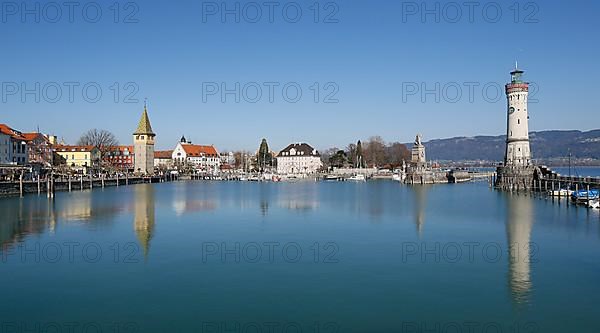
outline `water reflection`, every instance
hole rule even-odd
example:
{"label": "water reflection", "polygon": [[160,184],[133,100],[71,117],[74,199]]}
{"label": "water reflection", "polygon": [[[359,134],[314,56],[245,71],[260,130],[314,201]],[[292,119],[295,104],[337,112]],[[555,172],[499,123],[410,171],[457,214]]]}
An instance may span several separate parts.
{"label": "water reflection", "polygon": [[[218,187],[212,186],[209,187],[205,184],[200,184],[203,186],[193,186],[198,184],[196,183],[180,183],[172,185],[175,187],[172,201],[172,207],[177,217],[179,217],[187,213],[198,211],[207,211],[217,209],[217,203],[214,198],[218,196]],[[199,197],[202,199],[195,199]]]}
{"label": "water reflection", "polygon": [[155,204],[154,185],[150,184],[145,184],[141,185],[136,185],[134,192],[134,230],[144,254],[144,257],[147,258],[150,247],[150,242],[153,236],[155,224]]}
{"label": "water reflection", "polygon": [[531,251],[530,246],[531,233],[533,222],[533,203],[531,198],[523,196],[511,195],[507,195],[507,219],[506,223],[508,244],[509,244],[509,274],[508,279],[513,301],[518,304],[524,304],[529,302],[530,294],[532,286],[530,267],[530,259]]}
{"label": "water reflection", "polygon": [[27,200],[15,198],[0,200],[0,210],[2,213],[2,220],[0,224],[0,242],[2,250],[22,241],[30,234],[42,234],[48,229],[53,232],[56,227],[56,212],[53,201],[49,200]]}
{"label": "water reflection", "polygon": [[319,193],[317,187],[314,183],[302,184],[297,183],[293,184],[285,184],[290,186],[285,188],[278,194],[278,205],[289,210],[306,211],[316,210],[319,206]]}
{"label": "water reflection", "polygon": [[421,238],[425,221],[425,213],[427,198],[427,193],[429,189],[427,185],[419,185],[411,187],[414,194],[414,203],[415,221],[417,233],[418,237]]}

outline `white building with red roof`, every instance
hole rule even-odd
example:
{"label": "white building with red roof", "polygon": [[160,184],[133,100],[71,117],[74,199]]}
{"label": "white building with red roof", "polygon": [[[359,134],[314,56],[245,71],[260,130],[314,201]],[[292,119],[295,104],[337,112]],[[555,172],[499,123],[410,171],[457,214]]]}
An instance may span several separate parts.
{"label": "white building with red roof", "polygon": [[28,153],[27,140],[20,131],[17,131],[5,124],[0,124],[0,164],[20,165],[24,165],[28,163]]}
{"label": "white building with red roof", "polygon": [[172,161],[177,164],[187,164],[195,166],[199,170],[216,172],[220,169],[221,159],[217,149],[212,145],[195,145],[185,139],[183,136],[180,141],[172,152]]}

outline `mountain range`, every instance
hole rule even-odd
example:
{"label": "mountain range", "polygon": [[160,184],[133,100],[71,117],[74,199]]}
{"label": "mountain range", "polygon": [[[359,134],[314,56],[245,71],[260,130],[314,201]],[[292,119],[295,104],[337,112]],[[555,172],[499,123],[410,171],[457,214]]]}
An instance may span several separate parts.
{"label": "mountain range", "polygon": [[[600,160],[600,129],[583,132],[576,130],[553,130],[530,132],[530,138],[532,154],[534,159],[554,159],[567,157],[571,152],[573,159],[591,159]],[[471,161],[476,160],[501,161],[504,155],[506,135],[488,136],[458,137],[443,139],[435,139],[424,143],[428,160],[451,161]],[[411,148],[414,143],[408,143],[406,147]]]}

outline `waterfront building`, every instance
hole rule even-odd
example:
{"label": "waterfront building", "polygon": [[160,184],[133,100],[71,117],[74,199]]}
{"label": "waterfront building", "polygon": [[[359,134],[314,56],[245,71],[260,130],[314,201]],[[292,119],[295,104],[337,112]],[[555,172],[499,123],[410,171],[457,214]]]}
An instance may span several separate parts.
{"label": "waterfront building", "polygon": [[219,154],[220,156],[221,164],[224,165],[228,165],[232,166],[235,165],[235,157],[233,152],[223,152]]}
{"label": "waterfront building", "polygon": [[496,185],[504,189],[528,189],[532,186],[535,168],[532,164],[528,130],[528,89],[529,83],[522,80],[523,71],[518,69],[518,65],[511,73],[511,82],[505,85],[505,89],[507,100],[507,125],[506,146],[503,166],[497,169],[497,178]]}
{"label": "waterfront building", "polygon": [[147,111],[147,106],[144,104],[144,110],[136,130],[133,134],[134,148],[134,172],[141,174],[154,174],[154,152],[155,134],[152,129]]}
{"label": "waterfront building", "polygon": [[58,145],[54,147],[54,152],[64,160],[67,166],[77,169],[83,170],[85,174],[89,168],[95,169],[100,165],[101,155],[100,151],[97,147],[89,145],[87,146],[67,145]]}
{"label": "waterfront building", "polygon": [[277,174],[307,174],[316,173],[323,165],[318,151],[306,143],[294,143],[281,150],[277,156]]}
{"label": "waterfront building", "polygon": [[216,172],[220,169],[221,161],[220,155],[214,146],[210,145],[195,145],[187,141],[185,137],[183,136],[175,148],[172,153],[172,159],[174,163],[183,165],[184,164],[190,165],[201,171],[209,171]]}
{"label": "waterfront building", "polygon": [[170,167],[173,163],[172,155],[174,151],[171,150],[167,151],[155,151],[154,156],[154,164],[155,168],[160,167]]}
{"label": "waterfront building", "polygon": [[23,133],[23,137],[26,139],[28,152],[28,162],[32,164],[37,164],[42,165],[47,167],[53,165],[53,151],[52,146],[56,144],[57,140],[56,136],[52,136],[43,134],[38,132],[32,132],[30,133]]}
{"label": "waterfront building", "polygon": [[112,146],[107,148],[102,157],[104,164],[112,167],[116,169],[127,171],[134,170],[135,159],[134,158],[134,146]]}
{"label": "waterfront building", "polygon": [[20,165],[24,165],[28,163],[28,156],[27,141],[22,132],[16,130],[5,124],[0,124],[0,164]]}

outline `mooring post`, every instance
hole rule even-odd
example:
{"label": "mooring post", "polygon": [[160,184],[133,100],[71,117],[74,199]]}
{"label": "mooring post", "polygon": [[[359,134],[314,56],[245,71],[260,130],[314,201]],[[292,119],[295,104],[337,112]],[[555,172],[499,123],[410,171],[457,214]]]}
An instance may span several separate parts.
{"label": "mooring post", "polygon": [[68,178],[68,189],[70,193],[72,190],[72,182],[71,175],[69,175]]}
{"label": "mooring post", "polygon": [[105,187],[104,176],[106,175],[102,174],[101,179],[101,185],[103,189]]}
{"label": "mooring post", "polygon": [[588,183],[586,186],[586,205],[589,209],[590,205],[590,186]]}
{"label": "mooring post", "polygon": [[558,185],[558,197],[560,203],[561,195],[561,183],[559,180]]}
{"label": "mooring post", "polygon": [[119,174],[117,171],[116,178],[116,185],[118,188],[119,184]]}
{"label": "mooring post", "polygon": [[23,197],[23,191],[24,193],[23,184],[23,172],[22,170],[19,178],[20,195],[20,197]]}
{"label": "mooring post", "polygon": [[129,185],[129,182],[128,173],[126,173],[126,185]]}
{"label": "mooring post", "polygon": [[41,193],[40,175],[38,173],[37,180],[37,190],[39,196]]}
{"label": "mooring post", "polygon": [[49,194],[51,198],[54,198],[55,190],[55,186],[54,175],[55,174],[51,173],[50,182],[50,187]]}

